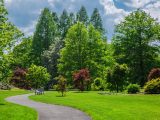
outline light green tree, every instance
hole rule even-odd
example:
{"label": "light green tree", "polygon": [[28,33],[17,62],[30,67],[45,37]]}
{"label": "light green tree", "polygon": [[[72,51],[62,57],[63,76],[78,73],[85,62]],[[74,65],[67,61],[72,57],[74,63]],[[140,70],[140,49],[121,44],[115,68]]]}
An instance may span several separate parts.
{"label": "light green tree", "polygon": [[93,79],[97,77],[105,77],[106,68],[110,65],[110,62],[107,56],[107,48],[106,43],[101,39],[101,35],[91,24],[88,28],[82,23],[78,22],[78,23],[71,27],[68,32],[67,36],[65,40],[65,47],[61,50],[60,55],[59,63],[58,65],[59,73],[66,76],[71,83],[72,75],[75,71],[80,70],[86,68],[88,68]]}
{"label": "light green tree", "polygon": [[32,64],[30,68],[28,70],[26,77],[27,81],[31,84],[31,87],[37,89],[42,87],[46,87],[45,86],[50,79],[50,75],[47,71],[47,69],[41,66],[37,66]]}

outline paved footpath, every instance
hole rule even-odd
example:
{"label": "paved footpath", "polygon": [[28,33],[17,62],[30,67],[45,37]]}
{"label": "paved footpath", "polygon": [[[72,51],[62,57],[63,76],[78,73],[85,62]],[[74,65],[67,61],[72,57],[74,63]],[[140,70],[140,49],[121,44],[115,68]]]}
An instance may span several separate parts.
{"label": "paved footpath", "polygon": [[79,110],[68,107],[56,105],[47,104],[33,101],[28,98],[28,96],[34,95],[32,94],[24,94],[26,95],[21,95],[13,96],[5,99],[9,102],[15,103],[21,105],[27,106],[35,109],[38,111],[38,116],[39,120],[91,120],[89,116],[88,116],[84,113]]}

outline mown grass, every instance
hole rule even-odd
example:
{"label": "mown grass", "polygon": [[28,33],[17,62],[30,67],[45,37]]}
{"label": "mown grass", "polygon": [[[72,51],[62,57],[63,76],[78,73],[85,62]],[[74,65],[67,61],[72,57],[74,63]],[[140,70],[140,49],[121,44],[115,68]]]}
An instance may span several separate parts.
{"label": "mown grass", "polygon": [[36,101],[44,102],[45,103],[56,104],[74,107],[79,109],[85,112],[92,117],[93,120],[160,120],[160,95],[121,95],[123,94],[115,95],[101,95],[96,93],[98,92],[86,92],[82,93],[72,92],[68,92],[66,97],[60,97],[58,93],[57,92],[53,92],[49,91],[51,92],[46,92],[46,94],[44,95],[31,96],[30,98]]}
{"label": "mown grass", "polygon": [[16,89],[17,90],[13,89],[15,90],[10,90],[4,91],[0,90],[0,120],[37,120],[37,112],[34,110],[30,108],[14,104],[10,103],[5,101],[5,97],[6,99],[7,97],[21,94],[24,94],[29,93],[27,91]]}

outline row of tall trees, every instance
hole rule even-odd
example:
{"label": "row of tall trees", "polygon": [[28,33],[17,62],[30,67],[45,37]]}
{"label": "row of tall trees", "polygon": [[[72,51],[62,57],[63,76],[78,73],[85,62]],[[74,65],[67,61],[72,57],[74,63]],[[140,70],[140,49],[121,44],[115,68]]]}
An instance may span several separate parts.
{"label": "row of tall trees", "polygon": [[[102,33],[103,35],[103,40],[101,41],[106,41],[104,28],[103,27],[102,19],[99,12],[97,8],[94,10],[92,15],[90,19],[89,18],[86,10],[84,6],[82,6],[80,10],[76,14],[72,13],[68,13],[65,9],[59,17],[56,12],[52,12],[47,8],[45,8],[42,12],[39,18],[35,33],[34,34],[32,43],[30,55],[32,56],[32,63],[46,67],[50,73],[53,80],[58,74],[58,60],[60,57],[60,50],[65,47],[66,36],[68,31],[70,27],[79,22],[83,22],[85,29],[88,29],[88,27],[91,23],[96,29],[96,30],[100,32],[98,36],[100,37],[97,39],[102,39]],[[82,39],[80,44],[82,45],[83,41]],[[51,80],[51,83],[55,81]],[[90,32],[88,31],[87,35]],[[92,29],[94,29],[93,26]],[[77,37],[80,35],[76,34],[78,35]],[[92,48],[95,46],[91,45],[93,46]],[[93,34],[95,33],[90,33]],[[90,38],[85,38],[88,39]]]}
{"label": "row of tall trees", "polygon": [[[87,70],[87,86],[82,88],[88,89],[92,87],[99,86],[95,89],[99,88],[104,90],[106,86],[111,90],[122,91],[129,83],[136,83],[143,86],[147,80],[147,75],[151,68],[160,66],[160,26],[159,22],[148,14],[141,10],[137,10],[128,15],[121,23],[116,26],[114,35],[111,43],[107,43],[105,35],[106,35],[101,16],[97,8],[95,8],[91,16],[89,17],[84,6],[83,5],[77,13],[68,13],[65,9],[60,16],[55,12],[53,12],[46,8],[41,12],[33,37],[24,38],[21,32],[12,24],[7,20],[7,11],[5,8],[4,3],[2,0],[0,3],[0,65],[0,80],[5,80],[17,72],[11,72],[17,67],[21,70],[25,69],[27,72],[27,69],[31,71],[29,77],[31,78],[40,74],[41,69],[45,70],[44,73],[44,78],[48,82],[40,82],[48,88],[55,84],[57,76],[61,76],[62,80],[73,86],[76,77],[74,76],[76,72],[79,77],[76,79],[82,83],[83,74],[78,74],[82,70]],[[46,67],[46,69],[41,68],[34,65]],[[31,74],[35,72],[38,67],[37,73]],[[51,73],[51,78],[50,76],[47,72]],[[39,76],[37,80],[40,80]],[[103,85],[99,84],[103,83]]]}

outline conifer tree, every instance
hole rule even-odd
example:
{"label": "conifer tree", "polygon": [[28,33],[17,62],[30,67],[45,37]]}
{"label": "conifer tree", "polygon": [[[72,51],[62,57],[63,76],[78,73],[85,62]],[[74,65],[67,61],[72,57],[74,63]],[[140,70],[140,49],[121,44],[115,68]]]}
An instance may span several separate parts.
{"label": "conifer tree", "polygon": [[79,11],[78,10],[77,17],[77,21],[82,22],[86,25],[88,25],[88,18],[89,18],[87,14],[87,13],[86,9],[83,5]]}
{"label": "conifer tree", "polygon": [[104,33],[104,30],[101,16],[100,15],[99,10],[96,8],[95,8],[91,16],[90,22],[95,28],[96,29],[100,31],[102,33]]}
{"label": "conifer tree", "polygon": [[39,19],[38,23],[36,27],[36,30],[33,37],[32,48],[32,55],[34,59],[34,64],[39,65],[41,65],[41,56],[44,50],[48,50],[55,37],[56,33],[56,25],[53,17],[52,14],[48,8],[45,8],[42,12]]}

